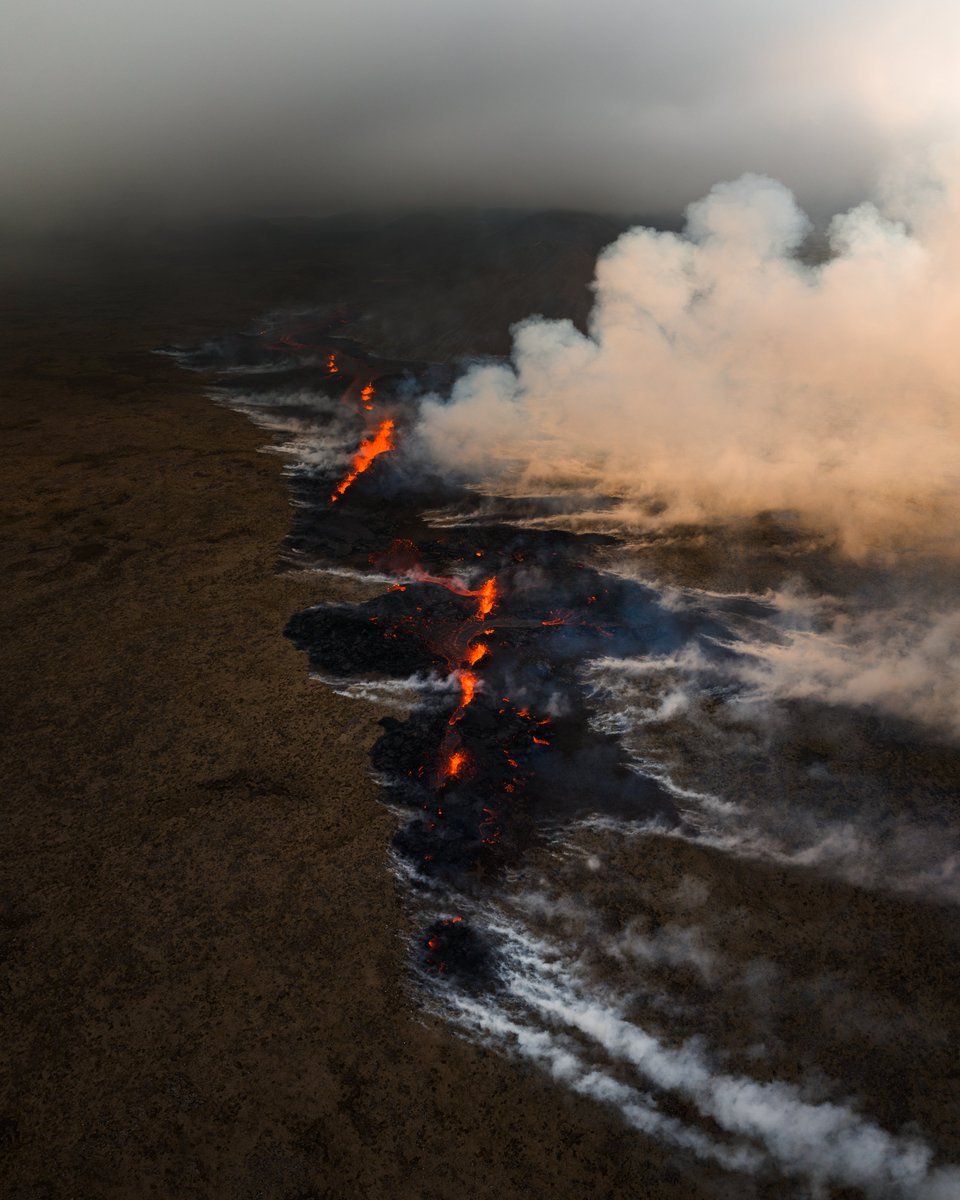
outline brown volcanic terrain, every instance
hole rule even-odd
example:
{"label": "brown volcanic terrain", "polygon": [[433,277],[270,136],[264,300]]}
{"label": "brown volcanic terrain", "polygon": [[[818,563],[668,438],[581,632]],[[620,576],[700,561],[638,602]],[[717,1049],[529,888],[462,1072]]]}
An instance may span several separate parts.
{"label": "brown volcanic terrain", "polygon": [[[48,246],[0,295],[4,501],[3,685],[5,829],[0,909],[4,1042],[0,1130],[0,1192],[20,1200],[115,1197],[366,1198],[646,1197],[650,1200],[804,1196],[803,1184],[724,1177],[628,1130],[612,1112],[570,1094],[530,1067],[465,1042],[421,1009],[405,967],[406,918],[386,860],[393,824],[367,774],[380,712],[308,681],[306,661],[281,634],[289,615],[347,585],[272,570],[291,519],[280,457],[258,453],[267,435],[204,397],[204,383],[150,350],[245,328],[271,307],[343,306],[351,332],[379,354],[440,359],[509,349],[508,325],[531,312],[585,319],[596,252],[619,228],[599,217],[498,215],[248,225],[219,235],[153,233]],[[955,910],[668,841],[625,846],[594,880],[555,878],[611,921],[639,913],[652,932],[674,920],[685,880],[702,896],[691,919],[706,925],[731,976],[698,991],[680,972],[666,982],[691,1003],[690,1026],[736,1058],[762,1037],[773,1057],[771,1077],[797,1082],[822,1067],[891,1132],[910,1125],[956,1162],[958,985]],[[732,544],[714,535],[664,543],[649,560],[666,575],[732,588],[767,585],[793,568],[830,590],[853,569],[761,525]],[[830,713],[799,718],[776,769],[718,746],[725,792],[788,795],[813,760],[866,746],[856,719]],[[908,741],[874,765],[904,808],[922,808],[933,777],[953,804],[960,768],[954,749],[912,751]],[[735,972],[764,958],[765,986],[744,994]],[[699,748],[676,729],[679,756],[695,765]]]}
{"label": "brown volcanic terrain", "polygon": [[[257,453],[264,434],[203,397],[202,383],[149,351],[238,327],[280,302],[342,302],[374,311],[370,332],[397,353],[504,350],[507,324],[534,309],[584,314],[596,248],[617,231],[602,221],[557,219],[567,246],[559,255],[550,228],[506,219],[493,248],[480,225],[440,219],[380,226],[254,227],[213,242],[196,235],[61,246],[5,289],[2,300],[2,423],[4,442],[3,672],[5,829],[0,913],[4,1061],[0,1123],[0,1188],[15,1200],[79,1197],[319,1197],[692,1196],[691,1186],[655,1145],[627,1135],[614,1115],[560,1091],[532,1070],[465,1043],[419,1011],[405,981],[402,911],[385,861],[392,820],[378,802],[365,757],[380,714],[308,681],[304,660],[280,634],[291,611],[321,597],[317,582],[271,571],[289,520],[280,459]],[[458,261],[454,244],[480,247]]]}

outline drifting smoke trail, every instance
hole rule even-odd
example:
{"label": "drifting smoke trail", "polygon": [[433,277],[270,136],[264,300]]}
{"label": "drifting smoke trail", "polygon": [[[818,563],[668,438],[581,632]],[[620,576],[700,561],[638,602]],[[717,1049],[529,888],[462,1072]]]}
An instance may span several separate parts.
{"label": "drifting smoke trail", "polygon": [[698,1130],[660,1112],[650,1096],[618,1081],[604,1071],[591,1067],[576,1053],[573,1044],[546,1031],[513,1019],[497,1004],[482,1004],[466,996],[458,996],[453,1001],[454,1019],[474,1034],[497,1045],[507,1043],[518,1056],[528,1059],[579,1094],[615,1107],[624,1121],[636,1130],[687,1150],[703,1159],[711,1159],[734,1171],[755,1170],[760,1164],[761,1158],[747,1146],[724,1146]]}
{"label": "drifting smoke trail", "polygon": [[[960,1178],[954,1168],[935,1165],[934,1152],[918,1136],[897,1136],[898,1119],[883,1118],[886,1129],[848,1104],[817,1102],[772,1063],[765,1082],[753,1077],[753,1028],[745,1026],[746,1065],[734,1067],[713,1033],[727,1001],[708,996],[721,958],[691,933],[652,924],[645,936],[640,919],[659,877],[675,879],[691,860],[653,848],[650,889],[637,894],[623,871],[582,889],[583,907],[602,930],[616,912],[639,918],[636,933],[627,922],[619,949],[634,960],[621,984],[609,985],[601,971],[590,984],[590,954],[581,937],[549,945],[521,923],[500,915],[510,906],[509,889],[534,876],[541,887],[536,844],[526,842],[519,822],[534,813],[548,845],[540,848],[539,862],[553,864],[565,838],[589,829],[602,848],[622,834],[683,848],[684,842],[805,867],[829,857],[863,864],[865,836],[852,820],[839,848],[806,842],[789,828],[824,830],[820,810],[782,804],[783,790],[767,806],[771,835],[751,810],[754,794],[767,788],[763,781],[733,803],[704,789],[716,779],[744,779],[756,739],[744,735],[742,748],[731,742],[723,711],[776,706],[778,698],[813,695],[826,684],[833,705],[878,704],[889,679],[913,664],[911,687],[919,697],[942,655],[959,636],[954,621],[938,619],[918,650],[897,635],[896,614],[872,631],[883,644],[879,672],[864,674],[864,643],[855,628],[839,641],[840,651],[810,659],[809,646],[824,647],[821,618],[808,631],[797,613],[780,629],[774,595],[742,597],[739,626],[726,619],[729,597],[717,597],[717,621],[709,617],[708,594],[686,598],[615,585],[615,579],[575,560],[571,547],[547,553],[539,536],[517,534],[520,551],[508,555],[503,529],[491,521],[500,548],[479,550],[471,532],[452,535],[445,549],[418,565],[416,545],[400,536],[405,526],[369,529],[354,514],[376,495],[379,470],[403,479],[408,425],[398,404],[399,450],[348,491],[377,455],[393,449],[393,420],[386,420],[359,446],[350,472],[330,496],[328,449],[337,430],[322,429],[311,452],[307,440],[290,448],[302,458],[296,469],[306,481],[316,468],[321,501],[304,506],[316,533],[318,567],[333,550],[334,571],[361,571],[364,563],[391,572],[378,578],[395,584],[362,618],[366,635],[350,648],[360,624],[347,606],[319,606],[291,621],[291,635],[341,693],[412,711],[406,723],[389,720],[373,754],[377,777],[395,796],[390,806],[404,822],[390,858],[429,925],[423,942],[411,946],[436,1008],[473,1035],[534,1062],[576,1092],[614,1106],[629,1125],[703,1159],[769,1178],[772,1171],[808,1181],[815,1196],[830,1184],[855,1188],[871,1196],[947,1200],[960,1194]],[[552,349],[531,377],[545,402],[559,396],[557,438],[542,443],[521,388],[523,355],[515,372],[494,372],[494,378],[513,382],[514,426],[524,425],[531,457],[521,468],[561,480],[562,421],[591,419],[600,401],[597,444],[603,435],[604,407],[617,391],[590,391],[578,417],[572,391],[564,397],[565,355]],[[721,250],[738,218],[749,224],[734,188],[707,201],[713,231],[690,244],[642,233],[630,236],[690,259],[690,277],[706,278],[700,259]],[[650,964],[697,969],[703,983],[705,1031],[717,1053],[708,1053],[700,1036],[691,1036],[684,992],[650,993],[646,977]],[[672,779],[669,728],[686,720],[694,736],[681,739],[686,757],[709,767],[726,762],[727,775],[714,771],[699,789],[695,770]],[[595,360],[630,357],[598,317],[591,342],[563,326],[540,325],[540,330],[567,330],[570,354],[591,347]],[[773,251],[751,269],[777,277],[792,273],[811,296],[825,293],[823,274],[808,274]],[[775,185],[755,180],[743,186],[759,205],[766,238],[788,201]],[[647,759],[636,758],[634,773],[594,732],[605,721],[632,754],[631,732]],[[689,295],[675,328],[709,319],[716,299]],[[748,907],[735,888],[728,903],[717,893],[718,917],[740,925]],[[684,1031],[641,1027],[641,1006],[677,1018]],[[580,704],[581,684],[595,680],[606,694],[594,715]],[[415,653],[394,655],[392,644],[407,627],[427,641]],[[346,555],[332,523],[341,521],[365,534]],[[806,1062],[806,1047],[794,1058],[794,1041],[775,1054],[794,1078],[793,1064]],[[452,430],[462,410],[472,375],[461,384],[451,410]],[[707,332],[698,327],[682,331],[706,358]],[[676,804],[650,795],[650,775],[657,774]],[[730,381],[747,376],[751,365],[732,359],[725,365]],[[842,603],[830,606],[833,633],[844,632]],[[602,860],[583,848],[584,872],[601,872]],[[563,902],[574,879],[561,861],[558,874]],[[928,711],[906,701],[893,711],[930,719]],[[610,465],[584,439],[585,455],[597,469]],[[470,916],[437,916],[438,897],[448,913],[452,902]],[[888,836],[883,849],[903,860],[902,843]],[[752,895],[761,909],[771,897],[765,881]],[[669,915],[661,886],[650,913]],[[650,315],[636,312],[623,328],[643,327]],[[512,840],[510,808],[516,806],[520,836]],[[733,425],[749,416],[747,402],[729,418]],[[673,505],[702,502],[692,487],[693,501],[677,492]],[[936,700],[935,711],[949,709],[950,690]],[[714,720],[695,723],[701,701]],[[582,785],[583,801],[569,790],[569,778]],[[640,777],[647,785],[632,798],[630,787]],[[440,703],[424,702],[426,692],[442,692]],[[806,783],[793,794],[806,799],[814,785]],[[666,324],[660,357],[670,357]],[[558,718],[556,735],[548,726],[547,712]],[[424,429],[429,433],[438,416],[429,412]],[[592,390],[602,379],[582,372]],[[907,1038],[919,1062],[924,1050]],[[894,813],[881,832],[896,830]],[[576,682],[569,673],[586,660]],[[786,824],[790,839],[773,836]],[[897,1047],[891,1063],[906,1059]],[[482,558],[485,580],[475,575]],[[797,745],[783,735],[788,753]],[[677,430],[693,440],[697,430]],[[845,785],[841,774],[828,787]],[[486,431],[488,449],[496,433]]]}
{"label": "drifting smoke trail", "polygon": [[718,186],[689,209],[685,236],[637,228],[620,237],[598,260],[595,304],[587,337],[567,321],[527,320],[515,330],[513,364],[475,366],[459,382],[449,405],[427,400],[420,431],[429,455],[452,471],[517,489],[591,487],[622,497],[624,513],[638,521],[737,520],[770,510],[794,512],[856,553],[907,546],[954,551],[960,469],[960,361],[953,348],[960,318],[960,166],[944,152],[926,177],[918,172],[888,196],[886,212],[868,202],[834,219],[829,231],[833,257],[820,267],[803,266],[793,255],[810,227],[787,188],[756,175]]}
{"label": "drifting smoke trail", "polygon": [[[815,1187],[829,1184],[860,1189],[868,1195],[950,1200],[960,1194],[960,1171],[951,1166],[935,1167],[931,1150],[919,1140],[893,1136],[846,1105],[808,1100],[797,1087],[779,1082],[764,1082],[714,1071],[698,1041],[672,1048],[624,1017],[617,1004],[586,992],[572,963],[561,955],[560,947],[530,935],[522,926],[496,922],[492,928],[503,939],[505,1004],[482,1005],[463,996],[453,999],[454,1020],[535,1062],[579,1092],[616,1106],[634,1127],[741,1170],[756,1171],[771,1159],[784,1173],[809,1180]],[[616,1063],[626,1064],[657,1091],[678,1094],[737,1142],[726,1146],[660,1113],[654,1097],[614,1080],[608,1072]],[[552,1030],[551,1026],[577,1036],[579,1044]],[[548,1029],[530,1027],[529,1020],[547,1021]]]}
{"label": "drifting smoke trail", "polygon": [[750,646],[751,661],[739,667],[740,678],[754,687],[753,699],[761,704],[780,699],[813,699],[832,704],[875,707],[926,725],[954,739],[960,738],[960,612],[915,614],[895,611],[887,613],[868,613],[857,621],[838,619],[830,636],[807,630],[790,631],[783,642]]}

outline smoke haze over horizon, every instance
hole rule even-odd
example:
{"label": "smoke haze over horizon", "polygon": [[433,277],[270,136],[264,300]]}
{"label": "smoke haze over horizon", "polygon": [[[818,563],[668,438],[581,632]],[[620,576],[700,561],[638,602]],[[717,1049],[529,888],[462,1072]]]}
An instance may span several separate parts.
{"label": "smoke haze over horizon", "polygon": [[960,167],[955,151],[942,149],[903,173],[877,204],[866,202],[835,219],[830,228],[831,260],[809,268],[792,257],[810,225],[788,189],[771,179],[751,175],[716,187],[689,208],[683,236],[635,227],[605,250],[597,263],[596,300],[587,335],[568,322],[532,317],[515,328],[512,363],[476,365],[458,381],[450,403],[427,403],[420,432],[430,458],[452,471],[521,494],[574,488],[619,499],[611,513],[583,513],[583,520],[639,528],[659,523],[748,520],[763,512],[791,512],[859,557],[874,550],[956,555],[956,487],[960,472],[955,329],[960,307],[956,278]]}
{"label": "smoke haze over horizon", "polygon": [[0,51],[0,223],[67,224],[106,213],[192,217],[254,213],[323,213],[345,208],[432,205],[575,207],[636,213],[677,211],[718,181],[752,171],[780,178],[818,219],[863,197],[888,160],[946,134],[960,113],[954,66],[960,41],[960,14],[936,0],[842,0],[840,4],[731,0],[727,3],[603,0],[598,4],[445,4],[429,0],[398,6],[375,0],[321,7],[294,0],[281,4],[128,4],[99,0],[83,6],[40,0],[15,11]]}

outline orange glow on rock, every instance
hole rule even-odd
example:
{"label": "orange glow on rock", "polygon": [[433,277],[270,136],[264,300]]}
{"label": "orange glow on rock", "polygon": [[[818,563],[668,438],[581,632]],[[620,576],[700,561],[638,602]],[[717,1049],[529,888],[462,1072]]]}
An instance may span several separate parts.
{"label": "orange glow on rock", "polygon": [[360,396],[362,404],[367,411],[371,411],[373,406],[372,401],[374,393],[374,387],[372,383],[367,383],[361,390]]}
{"label": "orange glow on rock", "polygon": [[465,671],[460,674],[461,694],[462,694],[461,707],[465,707],[470,704],[474,697],[476,689],[477,677],[473,672]]}
{"label": "orange glow on rock", "polygon": [[394,448],[393,433],[395,421],[388,419],[382,422],[373,436],[363,441],[353,458],[350,471],[337,486],[330,499],[333,504],[342,496],[359,476],[368,469],[376,458]]}
{"label": "orange glow on rock", "polygon": [[461,694],[460,704],[448,722],[452,726],[458,722],[467,706],[472,702],[476,693],[478,680],[476,674],[470,671],[458,671]]}
{"label": "orange glow on rock", "polygon": [[447,724],[456,725],[463,715],[463,709],[473,702],[473,698],[476,694],[476,684],[478,680],[472,671],[458,671],[457,675],[460,680],[460,705]]}
{"label": "orange glow on rock", "polygon": [[467,762],[467,755],[465,751],[461,750],[457,750],[450,755],[445,766],[444,773],[448,778],[455,778],[460,774]]}
{"label": "orange glow on rock", "polygon": [[497,594],[496,577],[492,577],[486,580],[479,591],[479,601],[477,613],[478,618],[483,620],[489,615],[497,601]]}
{"label": "orange glow on rock", "polygon": [[474,666],[485,656],[488,651],[488,646],[480,641],[470,647],[466,656],[466,661],[469,666]]}

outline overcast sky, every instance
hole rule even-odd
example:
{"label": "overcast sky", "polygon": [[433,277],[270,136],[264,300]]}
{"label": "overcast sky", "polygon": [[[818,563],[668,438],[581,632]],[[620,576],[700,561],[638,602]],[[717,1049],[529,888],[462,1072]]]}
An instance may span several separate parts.
{"label": "overcast sky", "polygon": [[675,210],[717,182],[748,170],[770,173],[785,181],[817,215],[861,197],[889,158],[919,142],[952,135],[960,115],[960,5],[950,0],[482,0],[8,0],[0,29],[0,217],[68,220],[119,207],[191,216],[217,212],[325,212],[351,206],[449,203],[583,207],[636,213]]}

